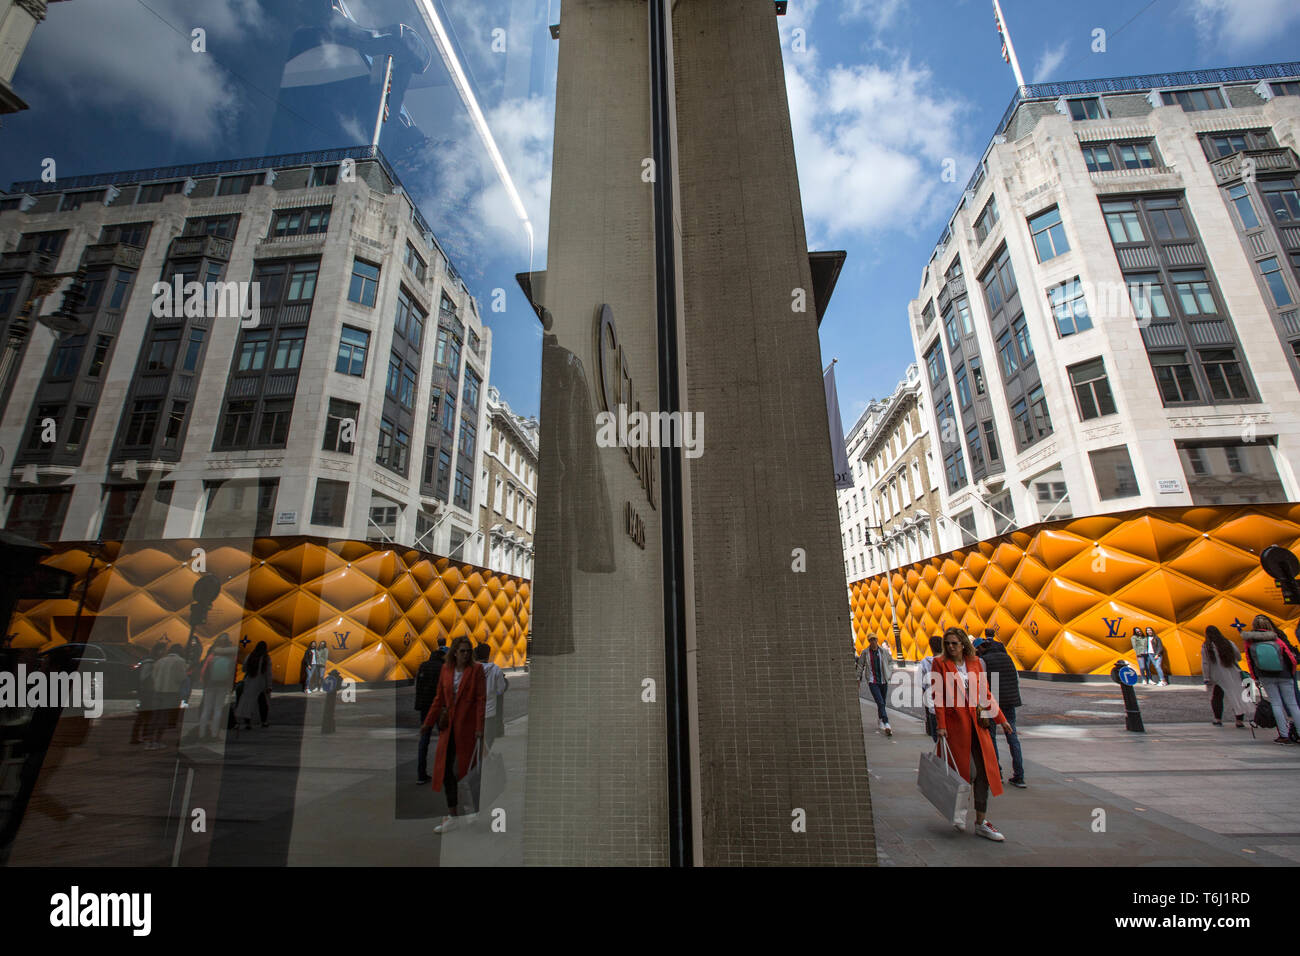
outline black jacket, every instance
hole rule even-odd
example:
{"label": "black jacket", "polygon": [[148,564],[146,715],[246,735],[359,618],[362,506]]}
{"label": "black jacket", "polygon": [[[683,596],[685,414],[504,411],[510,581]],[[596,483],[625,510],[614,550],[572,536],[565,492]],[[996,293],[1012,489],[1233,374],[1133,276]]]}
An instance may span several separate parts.
{"label": "black jacket", "polygon": [[445,648],[441,648],[432,654],[430,658],[421,664],[417,671],[415,686],[416,691],[415,700],[415,709],[422,717],[426,715],[436,694],[439,677],[447,653]]}
{"label": "black jacket", "polygon": [[988,680],[993,681],[993,674],[997,675],[998,702],[1000,709],[1019,708],[1022,704],[1019,688],[1018,672],[1014,662],[1003,646],[997,642],[992,642],[980,648],[984,651],[981,658],[990,676]]}

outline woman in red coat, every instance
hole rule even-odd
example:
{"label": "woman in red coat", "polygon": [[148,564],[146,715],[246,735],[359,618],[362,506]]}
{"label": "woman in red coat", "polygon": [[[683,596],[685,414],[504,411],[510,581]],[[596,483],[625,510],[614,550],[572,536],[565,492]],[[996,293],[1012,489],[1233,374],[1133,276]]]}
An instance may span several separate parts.
{"label": "woman in red coat", "polygon": [[[438,727],[439,733],[434,764],[433,789],[444,793],[449,813],[434,830],[443,834],[456,827],[462,819],[458,813],[457,782],[468,772],[475,748],[482,740],[485,721],[485,673],[482,665],[473,661],[471,641],[462,635],[452,642],[447,662],[441,670],[436,694],[424,722],[425,727]],[[473,819],[477,814],[472,812],[464,819]]]}
{"label": "woman in red coat", "polygon": [[932,671],[935,688],[935,710],[940,742],[937,753],[942,757],[945,740],[964,779],[972,783],[976,816],[975,834],[1000,843],[1006,838],[985,819],[990,788],[994,796],[1002,794],[1001,777],[989,730],[980,722],[996,720],[1010,731],[1010,725],[998,706],[989,686],[987,674],[966,633],[961,628],[948,628],[943,635],[943,654],[934,660]]}

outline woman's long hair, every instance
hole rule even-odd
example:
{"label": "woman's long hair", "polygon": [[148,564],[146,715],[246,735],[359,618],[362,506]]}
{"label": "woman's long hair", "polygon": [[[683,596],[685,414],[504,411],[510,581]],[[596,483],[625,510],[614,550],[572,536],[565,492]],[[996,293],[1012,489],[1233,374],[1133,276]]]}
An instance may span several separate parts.
{"label": "woman's long hair", "polygon": [[462,635],[452,640],[447,660],[454,669],[458,662],[457,656],[459,647],[462,643],[471,650],[470,661],[466,668],[472,667],[474,663],[473,656],[473,644],[467,636]]}
{"label": "woman's long hair", "polygon": [[969,637],[963,629],[954,627],[945,630],[943,637],[944,641],[943,654],[943,659],[948,659],[946,643],[949,637],[952,636],[958,637],[962,643],[963,657],[967,660],[977,657],[975,651]]}
{"label": "woman's long hair", "polygon": [[246,677],[256,677],[261,675],[266,669],[269,662],[269,656],[266,641],[259,641],[244,663],[244,669]]}
{"label": "woman's long hair", "polygon": [[1217,660],[1219,664],[1225,667],[1234,667],[1238,660],[1241,653],[1236,648],[1222,633],[1216,626],[1211,625],[1206,628],[1205,641],[1210,646],[1213,659]]}

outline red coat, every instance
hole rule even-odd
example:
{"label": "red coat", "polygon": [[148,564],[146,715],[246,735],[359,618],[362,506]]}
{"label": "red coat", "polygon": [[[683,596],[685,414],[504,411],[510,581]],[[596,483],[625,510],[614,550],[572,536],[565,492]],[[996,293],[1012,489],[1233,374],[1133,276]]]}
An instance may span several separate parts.
{"label": "red coat", "polygon": [[[1002,794],[1001,778],[989,730],[979,727],[978,717],[980,708],[993,712],[997,723],[1009,728],[1009,723],[993,697],[984,666],[978,658],[966,658],[967,675],[977,692],[969,694],[957,666],[944,656],[935,657],[932,669],[935,689],[935,710],[938,729],[947,732],[947,740],[958,770],[966,781],[971,782],[971,733],[977,733],[991,795]],[[942,757],[942,743],[935,752]],[[982,703],[977,696],[984,696]]]}
{"label": "red coat", "polygon": [[424,726],[436,726],[443,709],[449,709],[450,721],[448,729],[439,733],[435,756],[432,787],[441,792],[449,738],[454,737],[456,754],[456,775],[458,779],[466,775],[473,755],[476,735],[484,731],[486,698],[484,667],[476,661],[463,672],[459,688],[453,691],[455,666],[449,662],[441,668],[437,692],[424,721]]}

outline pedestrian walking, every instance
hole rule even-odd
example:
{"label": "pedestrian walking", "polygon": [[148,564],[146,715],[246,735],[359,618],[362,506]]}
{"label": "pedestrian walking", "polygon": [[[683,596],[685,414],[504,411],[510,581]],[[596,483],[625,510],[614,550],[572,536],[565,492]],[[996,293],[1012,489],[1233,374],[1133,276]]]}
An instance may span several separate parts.
{"label": "pedestrian walking", "polygon": [[182,689],[185,682],[187,668],[184,654],[180,645],[172,645],[167,653],[154,663],[152,674],[153,706],[147,740],[144,746],[145,750],[156,750],[164,748],[161,739],[169,722],[173,722],[179,710]]}
{"label": "pedestrian walking", "polygon": [[304,650],[300,664],[300,682],[302,686],[302,690],[304,694],[311,694],[311,688],[310,682],[312,673],[312,662],[315,652],[315,642],[308,644]]}
{"label": "pedestrian walking", "polygon": [[[1026,788],[1021,744],[1016,725],[1016,710],[1023,704],[1019,691],[1018,670],[1013,659],[990,630],[986,630],[981,648],[977,648],[980,659],[988,673],[1000,710],[1006,718],[1006,724],[1002,725],[1011,752],[1013,773],[1008,783],[1021,789]],[[997,728],[993,727],[990,734],[994,749],[994,753],[1001,771]]]}
{"label": "pedestrian walking", "polygon": [[1006,718],[991,695],[986,673],[967,635],[959,628],[948,628],[943,635],[943,656],[935,660],[932,669],[936,677],[936,715],[941,741],[945,741],[956,763],[956,768],[972,786],[976,819],[975,834],[996,842],[1003,842],[1005,836],[986,819],[989,795],[1001,795],[1002,789],[989,730],[994,722],[1006,726]]}
{"label": "pedestrian walking", "polygon": [[1242,695],[1242,682],[1238,662],[1240,653],[1215,625],[1209,625],[1201,649],[1201,664],[1204,685],[1209,692],[1214,726],[1221,726],[1225,702],[1234,714],[1236,727],[1244,728],[1245,707]]}
{"label": "pedestrian walking", "polygon": [[236,650],[227,633],[222,633],[214,641],[207,653],[200,668],[199,682],[203,695],[199,715],[199,740],[218,740],[220,728],[224,726],[225,708],[235,673]]}
{"label": "pedestrian walking", "polygon": [[922,700],[925,716],[925,730],[934,742],[938,742],[938,729],[934,706],[935,694],[932,679],[932,668],[934,660],[943,652],[943,638],[939,635],[934,635],[929,638],[930,655],[922,659],[918,667],[918,681],[922,696]]}
{"label": "pedestrian walking", "polygon": [[486,703],[485,694],[485,673],[483,667],[472,660],[472,647],[468,637],[460,636],[452,642],[447,663],[440,671],[438,689],[425,721],[440,730],[435,756],[434,790],[443,792],[449,812],[435,828],[435,833],[444,834],[477,817],[477,812],[459,813],[458,782],[468,773],[477,746],[483,739]]}
{"label": "pedestrian walking", "polygon": [[1141,627],[1134,627],[1131,638],[1131,645],[1136,657],[1138,668],[1144,684],[1151,684],[1150,677],[1151,669],[1149,651],[1149,640]]}
{"label": "pedestrian walking", "polygon": [[1300,730],[1300,703],[1297,699],[1295,688],[1296,658],[1271,621],[1265,615],[1257,615],[1252,624],[1252,629],[1242,634],[1246,649],[1246,658],[1251,675],[1266,694],[1271,703],[1278,731],[1275,742],[1288,742],[1293,731]]}
{"label": "pedestrian walking", "polygon": [[889,721],[886,703],[886,695],[893,669],[892,657],[880,643],[876,634],[872,633],[868,635],[868,646],[863,652],[860,666],[861,670],[860,680],[868,683],[869,689],[877,707],[879,727],[887,736],[892,736],[892,729]]}
{"label": "pedestrian walking", "polygon": [[260,718],[261,727],[269,727],[269,701],[272,675],[269,655],[265,641],[260,641],[244,661],[243,691],[236,706],[236,719],[241,721],[244,729],[250,729],[255,715]]}
{"label": "pedestrian walking", "polygon": [[445,639],[439,637],[437,648],[426,661],[421,664],[417,671],[415,708],[422,718],[418,749],[417,784],[427,784],[432,781],[427,772],[427,757],[430,741],[434,732],[434,726],[422,719],[428,715],[438,688],[440,672],[447,657],[447,649]]}
{"label": "pedestrian walking", "polygon": [[1157,686],[1168,686],[1169,682],[1166,676],[1169,671],[1167,649],[1153,627],[1148,626],[1145,631],[1148,648],[1148,653],[1158,678]]}
{"label": "pedestrian walking", "polygon": [[326,695],[323,709],[321,734],[333,734],[336,729],[335,714],[337,693],[343,682],[342,674],[336,669],[328,674],[322,682],[321,689]]}
{"label": "pedestrian walking", "polygon": [[486,641],[478,644],[474,649],[475,660],[483,666],[485,674],[485,723],[484,752],[488,750],[495,739],[504,736],[503,699],[510,684],[499,666],[490,661],[490,647]]}
{"label": "pedestrian walking", "polygon": [[192,694],[193,687],[197,680],[203,654],[202,644],[197,635],[191,631],[185,649],[186,673],[181,692],[180,708],[188,708],[189,699]]}

